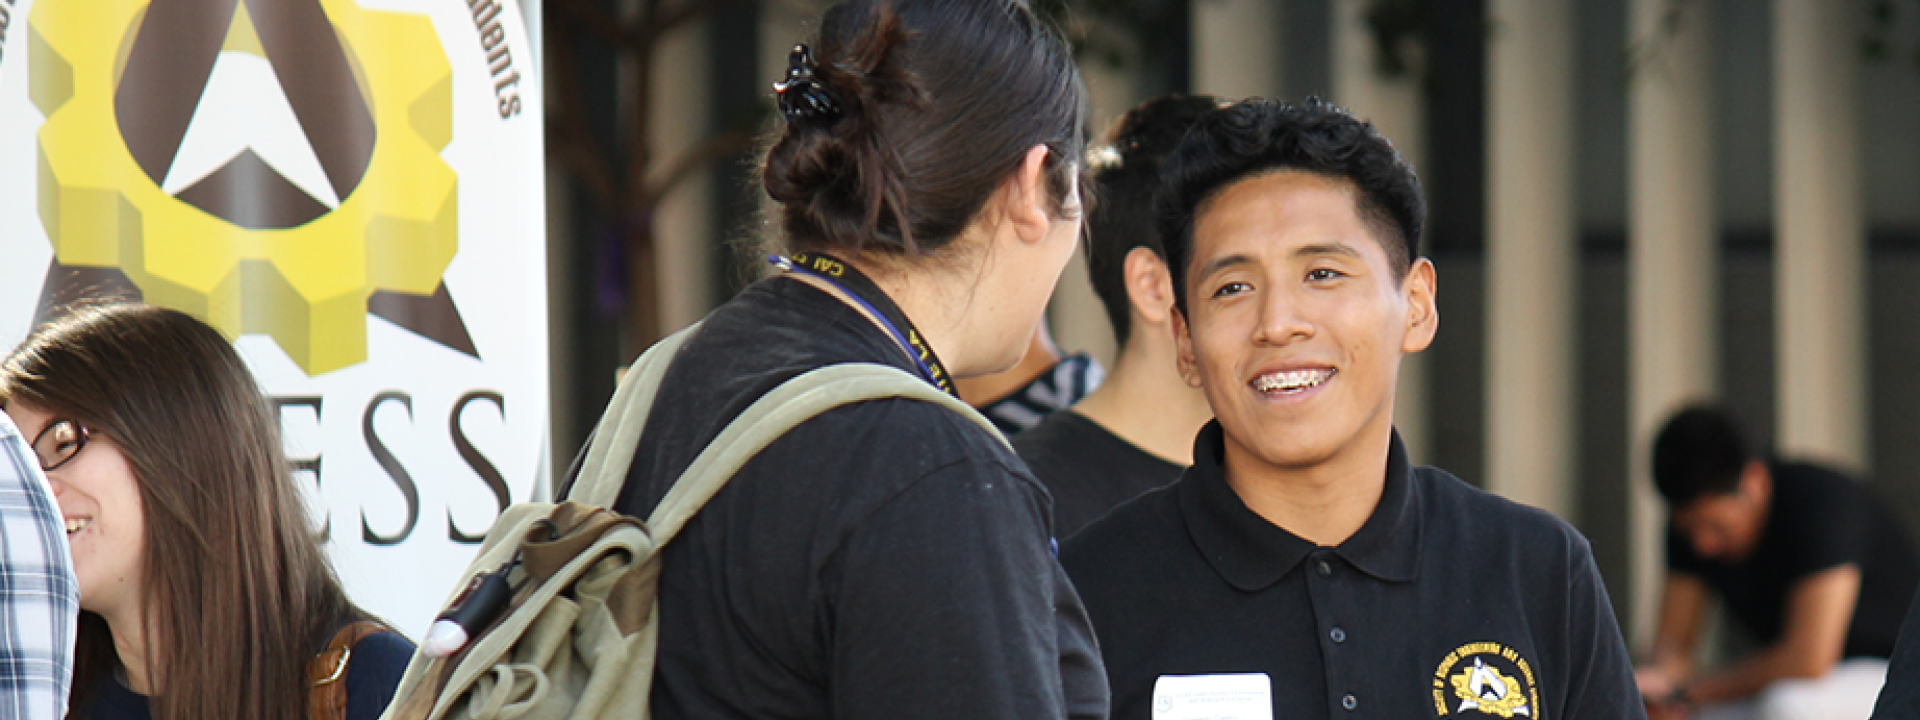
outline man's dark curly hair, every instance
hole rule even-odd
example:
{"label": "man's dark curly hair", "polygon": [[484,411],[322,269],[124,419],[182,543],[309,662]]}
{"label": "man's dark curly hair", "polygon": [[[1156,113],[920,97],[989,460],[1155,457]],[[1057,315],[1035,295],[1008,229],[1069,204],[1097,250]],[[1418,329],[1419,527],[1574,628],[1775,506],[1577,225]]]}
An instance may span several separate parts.
{"label": "man's dark curly hair", "polygon": [[1681,508],[1706,495],[1731,493],[1736,490],[1743,469],[1753,457],[1738,423],[1723,410],[1705,404],[1685,408],[1669,419],[1655,438],[1652,455],[1654,484],[1671,509]]}
{"label": "man's dark curly hair", "polygon": [[1201,118],[1163,165],[1157,207],[1159,227],[1173,281],[1177,308],[1186,312],[1186,270],[1191,261],[1196,212],[1203,203],[1235,182],[1276,171],[1295,170],[1349,182],[1355,187],[1358,212],[1403,278],[1415,257],[1427,210],[1415,170],[1372,125],[1342,109],[1313,97],[1297,105],[1254,98],[1216,110]]}

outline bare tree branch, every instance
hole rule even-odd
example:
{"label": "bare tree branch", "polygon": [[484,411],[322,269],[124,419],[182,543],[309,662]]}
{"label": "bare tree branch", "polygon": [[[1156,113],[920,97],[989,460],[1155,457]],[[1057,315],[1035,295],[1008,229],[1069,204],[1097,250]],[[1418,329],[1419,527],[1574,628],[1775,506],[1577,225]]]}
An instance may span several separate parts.
{"label": "bare tree branch", "polygon": [[708,13],[730,0],[683,0],[670,6],[665,2],[655,9],[655,18],[649,27],[658,35],[663,35],[682,25]]}
{"label": "bare tree branch", "polygon": [[555,156],[577,175],[595,203],[602,211],[613,215],[617,210],[617,199],[619,195],[613,179],[605,166],[604,155],[590,140],[577,136],[554,138]]}
{"label": "bare tree branch", "polygon": [[725,131],[710,136],[698,146],[684,153],[662,171],[655,173],[648,179],[644,195],[649,206],[656,204],[678,185],[699,171],[718,161],[745,153],[753,148],[754,139],[751,134],[740,131]]}
{"label": "bare tree branch", "polygon": [[601,8],[580,0],[549,0],[549,4],[569,26],[593,35],[610,44],[621,45],[631,42],[632,31],[622,23],[615,16]]}
{"label": "bare tree branch", "polygon": [[607,162],[607,154],[598,150],[596,143],[584,120],[584,103],[575,70],[576,60],[572,45],[564,42],[549,45],[549,60],[555,65],[556,97],[554,122],[550,126],[550,144],[555,148],[557,158],[580,178],[596,205],[604,212],[613,213],[616,209],[619,194]]}
{"label": "bare tree branch", "polygon": [[[655,216],[666,195],[721,159],[736,156],[753,148],[752,130],[718,130],[686,149],[658,147],[651,134],[659,112],[673,112],[683,100],[653,97],[662,41],[734,0],[643,0],[611,4],[598,0],[546,0],[554,39],[548,46],[556,80],[548,145],[553,159],[564,167],[618,232],[625,256],[623,271],[626,299],[623,322],[628,345],[643,347],[657,338],[659,301]],[[591,104],[579,76],[577,43],[600,41],[611,47],[622,71],[617,74],[617,91],[626,105],[610,139],[597,132],[587,116]]]}

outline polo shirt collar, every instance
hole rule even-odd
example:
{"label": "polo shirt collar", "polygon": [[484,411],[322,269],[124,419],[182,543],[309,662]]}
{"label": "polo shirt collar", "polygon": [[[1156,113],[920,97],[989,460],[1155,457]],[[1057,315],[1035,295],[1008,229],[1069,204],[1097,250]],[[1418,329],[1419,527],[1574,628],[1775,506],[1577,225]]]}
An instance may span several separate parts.
{"label": "polo shirt collar", "polygon": [[[1237,589],[1250,592],[1264,589],[1284,577],[1317,549],[1316,545],[1271,523],[1247,507],[1224,479],[1224,435],[1217,421],[1210,421],[1195,438],[1194,463],[1184,474],[1176,490],[1183,519],[1193,543],[1219,575]],[[1389,582],[1406,582],[1417,578],[1420,547],[1421,516],[1404,447],[1396,431],[1391,440],[1383,494],[1375,510],[1358,531],[1330,551],[1370,576]]]}

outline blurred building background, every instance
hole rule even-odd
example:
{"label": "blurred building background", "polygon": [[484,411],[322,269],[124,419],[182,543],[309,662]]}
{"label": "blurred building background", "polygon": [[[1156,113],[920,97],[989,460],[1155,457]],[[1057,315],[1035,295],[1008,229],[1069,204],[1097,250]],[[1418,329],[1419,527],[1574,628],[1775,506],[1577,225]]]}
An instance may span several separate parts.
{"label": "blurred building background", "polygon": [[[1651,636],[1663,517],[1646,477],[1646,444],[1663,416],[1690,399],[1722,399],[1760,440],[1784,454],[1825,459],[1858,471],[1920,529],[1920,328],[1920,102],[1920,1],[1900,0],[1051,0],[1079,44],[1100,129],[1140,99],[1168,92],[1327,98],[1373,120],[1420,169],[1432,211],[1424,247],[1438,268],[1443,328],[1430,351],[1407,361],[1397,421],[1416,456],[1486,488],[1562,514],[1588,535],[1636,648]],[[544,0],[555,463],[565,466],[611,392],[615,369],[660,334],[691,323],[759,273],[752,145],[771,117],[771,85],[822,3],[804,0]],[[1112,338],[1079,264],[1070,266],[1049,315],[1062,347],[1111,357]]]}

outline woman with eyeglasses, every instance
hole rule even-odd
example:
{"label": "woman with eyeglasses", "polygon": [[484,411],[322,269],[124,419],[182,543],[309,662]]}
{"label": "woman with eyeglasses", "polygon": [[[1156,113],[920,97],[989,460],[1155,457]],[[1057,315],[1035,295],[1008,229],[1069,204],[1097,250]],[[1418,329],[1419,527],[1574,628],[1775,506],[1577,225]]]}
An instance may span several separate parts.
{"label": "woman with eyeglasses", "polygon": [[[349,720],[373,720],[389,701],[413,647],[403,636],[363,622],[370,617],[346,598],[311,525],[281,447],[277,422],[250,373],[227,340],[202,322],[177,311],[140,305],[83,308],[40,328],[0,364],[0,404],[28,439],[55,492],[66,526],[81,605],[70,717],[267,720],[337,716],[341,702]],[[314,680],[343,664],[342,677],[317,685]]]}

